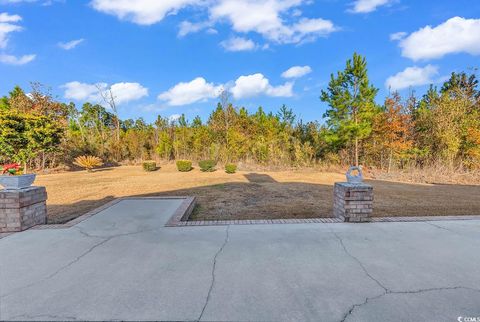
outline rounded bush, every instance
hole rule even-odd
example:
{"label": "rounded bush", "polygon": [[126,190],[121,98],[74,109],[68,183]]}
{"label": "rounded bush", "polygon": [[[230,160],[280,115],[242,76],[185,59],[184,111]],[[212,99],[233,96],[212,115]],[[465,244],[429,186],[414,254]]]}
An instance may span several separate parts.
{"label": "rounded bush", "polygon": [[216,161],[214,160],[203,160],[198,162],[201,171],[204,172],[211,172],[215,171]]}
{"label": "rounded bush", "polygon": [[230,163],[225,165],[225,172],[228,174],[232,174],[236,173],[237,167],[237,165],[235,164]]}
{"label": "rounded bush", "polygon": [[154,161],[144,161],[142,164],[143,170],[148,172],[157,170],[156,162]]}
{"label": "rounded bush", "polygon": [[188,160],[178,160],[177,159],[176,164],[178,171],[183,172],[187,172],[192,170],[193,169],[192,164],[192,162]]}

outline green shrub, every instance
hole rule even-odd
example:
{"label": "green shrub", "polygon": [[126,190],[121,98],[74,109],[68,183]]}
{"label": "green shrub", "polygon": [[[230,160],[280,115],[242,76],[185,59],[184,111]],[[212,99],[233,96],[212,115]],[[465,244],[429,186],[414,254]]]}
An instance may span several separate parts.
{"label": "green shrub", "polygon": [[178,171],[183,172],[187,172],[192,170],[192,162],[188,160],[179,160],[175,162],[177,163],[176,164]]}
{"label": "green shrub", "polygon": [[225,172],[229,174],[233,174],[235,173],[237,169],[237,165],[235,164],[230,163],[225,165]]}
{"label": "green shrub", "polygon": [[204,172],[211,172],[215,171],[216,161],[214,160],[203,160],[198,162],[201,171]]}
{"label": "green shrub", "polygon": [[142,164],[143,170],[148,172],[157,170],[156,162],[154,161],[144,161]]}

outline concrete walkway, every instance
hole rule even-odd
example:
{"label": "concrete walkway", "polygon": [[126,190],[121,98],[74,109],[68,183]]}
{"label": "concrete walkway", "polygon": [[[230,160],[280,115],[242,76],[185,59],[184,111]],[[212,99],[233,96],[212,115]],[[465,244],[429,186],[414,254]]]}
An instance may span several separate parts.
{"label": "concrete walkway", "polygon": [[69,229],[30,230],[0,239],[0,320],[108,320],[259,321],[457,321],[458,317],[480,317],[480,221],[457,221],[398,223],[262,225],[166,228],[162,227],[181,202],[174,200],[125,200]]}

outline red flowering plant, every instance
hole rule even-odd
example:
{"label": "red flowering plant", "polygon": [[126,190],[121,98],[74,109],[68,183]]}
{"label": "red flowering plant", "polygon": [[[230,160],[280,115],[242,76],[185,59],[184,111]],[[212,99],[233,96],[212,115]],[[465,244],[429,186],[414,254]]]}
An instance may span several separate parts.
{"label": "red flowering plant", "polygon": [[4,175],[18,175],[22,174],[23,170],[23,169],[19,164],[15,163],[11,164],[9,164],[3,165],[0,169],[1,174]]}

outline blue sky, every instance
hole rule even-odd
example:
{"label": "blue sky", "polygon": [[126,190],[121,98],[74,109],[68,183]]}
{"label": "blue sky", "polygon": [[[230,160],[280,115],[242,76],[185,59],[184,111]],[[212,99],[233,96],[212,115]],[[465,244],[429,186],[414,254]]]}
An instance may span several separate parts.
{"label": "blue sky", "polygon": [[5,95],[17,84],[28,90],[30,81],[38,81],[51,87],[54,94],[64,101],[74,101],[78,106],[87,100],[98,101],[98,90],[111,88],[118,101],[120,114],[124,118],[143,117],[150,122],[158,115],[168,116],[185,113],[190,120],[198,113],[204,120],[216,105],[216,95],[224,88],[232,93],[232,102],[237,106],[244,106],[253,111],[259,106],[275,111],[284,103],[305,120],[321,120],[326,107],[318,98],[321,89],[325,88],[331,73],[343,68],[346,61],[355,51],[367,57],[371,81],[380,89],[378,103],[382,102],[390,86],[404,94],[413,89],[421,95],[429,83],[439,83],[452,72],[480,66],[480,1],[462,0],[411,1],[407,0],[255,0],[140,0],[136,1],[116,0],[75,1],[71,0],[0,0],[0,95]]}

